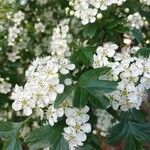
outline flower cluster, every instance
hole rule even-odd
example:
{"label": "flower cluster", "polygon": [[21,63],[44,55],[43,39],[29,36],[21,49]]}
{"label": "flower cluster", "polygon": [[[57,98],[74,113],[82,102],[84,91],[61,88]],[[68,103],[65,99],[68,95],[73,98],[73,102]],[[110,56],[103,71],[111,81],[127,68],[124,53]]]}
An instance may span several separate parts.
{"label": "flower cluster", "polygon": [[[46,107],[47,109],[46,114],[45,114],[49,124],[53,126],[57,121],[57,117],[62,117],[64,113],[62,108],[55,109],[53,104],[56,99],[57,95],[62,93],[64,90],[64,85],[60,83],[59,74],[59,73],[64,74],[68,74],[70,70],[74,70],[75,69],[75,65],[70,63],[70,61],[67,55],[66,56],[66,52],[68,53],[70,49],[67,43],[68,32],[69,30],[68,25],[66,25],[66,20],[65,20],[61,22],[57,28],[54,28],[54,32],[52,37],[52,41],[50,43],[50,49],[51,56],[44,57],[42,58],[38,58],[31,63],[33,64],[31,64],[26,72],[26,77],[27,81],[24,87],[19,87],[17,84],[16,86],[13,93],[11,98],[15,100],[12,106],[15,111],[23,110],[23,114],[27,115],[28,116],[32,114],[32,110],[34,109],[38,109],[42,113],[39,115],[43,114],[43,110],[42,109]],[[64,82],[68,85],[69,85],[67,78]],[[61,25],[61,33],[59,28]],[[71,79],[69,79],[69,82],[72,82]],[[58,34],[55,33],[57,32]]]}
{"label": "flower cluster", "polygon": [[43,23],[41,22],[37,22],[39,23],[35,23],[35,29],[37,33],[44,33],[45,31],[45,27]]}
{"label": "flower cluster", "polygon": [[123,4],[126,0],[108,0],[110,1],[106,0],[71,0],[73,1],[69,1],[71,2],[69,3],[72,8],[73,6],[73,10],[70,11],[70,15],[72,15],[76,16],[76,17],[81,19],[82,24],[85,25],[89,23],[94,23],[96,21],[96,17],[100,19],[102,16],[102,14],[98,12],[101,11],[107,10],[108,7],[114,4],[120,5],[119,6]]}
{"label": "flower cluster", "polygon": [[18,37],[18,36],[22,34],[22,30],[23,30],[22,26],[20,26],[21,22],[24,20],[25,16],[25,14],[21,11],[17,11],[19,12],[15,13],[12,19],[12,20],[14,24],[13,26],[9,27],[8,41],[8,45],[11,46],[13,46],[15,42],[15,41]]}
{"label": "flower cluster", "polygon": [[137,13],[131,14],[127,17],[128,26],[130,26],[132,28],[140,29],[144,26],[145,22],[145,18],[140,15],[139,12],[135,12]]}
{"label": "flower cluster", "polygon": [[26,115],[30,115],[32,114],[32,110],[33,108],[38,107],[43,108],[54,102],[58,94],[62,93],[64,89],[64,85],[60,83],[58,72],[60,66],[59,66],[57,61],[54,59],[50,57],[47,57],[43,58],[37,58],[32,64],[26,72],[27,83],[25,84],[24,88],[22,87],[18,87],[17,84],[14,91],[12,94],[12,99],[16,100],[15,101],[12,106],[13,106],[13,109],[17,111],[23,109],[24,114]]}
{"label": "flower cluster", "polygon": [[89,110],[89,108],[90,107],[86,106],[85,107],[81,109],[75,108],[66,108],[65,110],[65,114],[67,118],[66,120],[66,124],[69,126],[64,128],[64,134],[63,132],[64,138],[67,142],[68,142],[70,150],[74,150],[79,146],[83,146],[83,143],[86,139],[87,138],[86,133],[92,132],[91,131],[91,125],[88,123],[87,123],[89,119],[89,115],[87,114]]}
{"label": "flower cluster", "polygon": [[[32,149],[32,144],[37,148],[48,150],[56,146],[65,148],[69,146],[69,150],[82,149],[101,149],[100,142],[94,138],[104,138],[109,135],[111,137],[115,136],[115,130],[122,129],[121,126],[127,126],[131,123],[133,129],[138,132],[141,122],[137,127],[138,119],[135,125],[134,113],[140,113],[146,110],[144,103],[148,103],[148,93],[150,89],[150,61],[149,50],[150,44],[149,23],[150,23],[149,14],[150,0],[136,0],[132,1],[122,0],[49,0],[0,0],[1,5],[0,8],[0,64],[0,92],[1,103],[0,127],[6,125],[6,130],[10,128],[15,132],[15,137],[12,137],[9,142],[2,139],[2,145],[11,147],[12,140],[17,138],[19,148],[24,141],[28,149]],[[133,141],[128,129],[124,129],[129,133],[124,139],[124,133],[120,132],[123,140],[125,144],[129,144],[128,139]],[[142,131],[145,125],[142,124],[140,137],[134,135],[138,144],[147,131]],[[46,144],[45,141],[32,136],[40,136],[41,133],[46,138],[50,139],[50,145]],[[12,123],[6,122],[3,125],[3,121],[9,121],[10,120],[14,121]],[[15,123],[18,120],[24,120],[23,122]],[[143,110],[138,111],[142,104]],[[108,130],[115,125],[114,130]],[[12,87],[14,88],[11,95],[10,94]],[[46,131],[50,136],[45,136]],[[102,140],[102,147],[105,140]],[[40,128],[33,131],[34,128]],[[125,116],[129,114],[129,118]],[[103,80],[99,82],[96,80]],[[7,129],[7,123],[9,124]]]}
{"label": "flower cluster", "polygon": [[96,50],[96,54],[94,54],[93,59],[93,67],[96,68],[104,66],[107,66],[109,63],[109,58],[113,57],[115,53],[115,50],[119,49],[117,48],[119,47],[115,44],[110,42],[111,43],[106,43],[102,46],[99,46]]}
{"label": "flower cluster", "polygon": [[6,81],[5,80],[4,78],[0,77],[0,93],[6,94],[10,92],[11,90],[12,85]]}
{"label": "flower cluster", "polygon": [[[149,82],[148,84],[150,74],[148,65],[149,59],[144,59],[143,57],[139,58],[135,57],[134,53],[140,48],[138,47],[131,47],[133,48],[128,47],[124,47],[121,52],[116,52],[114,51],[118,48],[115,44],[110,43],[105,43],[103,47],[99,47],[93,57],[93,67],[96,68],[100,67],[107,66],[112,68],[111,72],[107,75],[106,79],[110,79],[118,82],[117,90],[109,94],[108,98],[109,97],[112,104],[112,106],[115,110],[120,109],[124,111],[128,111],[129,109],[134,108],[139,109],[140,105],[141,106],[142,102],[146,97],[146,92],[145,92],[149,87]],[[111,59],[107,59],[109,55]],[[106,47],[105,45],[110,45]],[[105,50],[101,50],[105,48]],[[103,58],[100,56],[104,56]],[[103,78],[105,77],[101,77],[99,78]]]}
{"label": "flower cluster", "polygon": [[75,65],[70,63],[70,60],[68,58],[71,54],[70,48],[69,46],[69,42],[70,44],[72,40],[71,36],[72,37],[70,33],[69,35],[69,19],[63,19],[65,20],[61,21],[57,27],[53,29],[53,32],[52,39],[49,46],[48,51],[56,60],[57,58],[56,62],[58,62],[61,67],[60,68],[60,72],[63,74],[68,74],[69,72],[69,70],[73,70],[75,69]]}
{"label": "flower cluster", "polygon": [[104,137],[108,134],[108,129],[115,125],[115,124],[119,122],[115,120],[114,120],[113,116],[109,114],[106,110],[98,109],[96,111],[96,116],[98,117],[96,126],[100,131],[101,136],[105,136]]}
{"label": "flower cluster", "polygon": [[141,0],[139,1],[143,4],[150,5],[150,1],[148,0]]}

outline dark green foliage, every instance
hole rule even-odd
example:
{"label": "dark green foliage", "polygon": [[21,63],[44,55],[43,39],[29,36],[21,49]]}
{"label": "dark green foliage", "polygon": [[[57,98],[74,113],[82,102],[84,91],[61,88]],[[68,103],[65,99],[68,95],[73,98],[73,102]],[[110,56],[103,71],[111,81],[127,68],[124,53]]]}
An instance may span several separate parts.
{"label": "dark green foliage", "polygon": [[83,47],[81,48],[80,48],[76,51],[72,57],[72,59],[73,63],[77,64],[81,64],[86,66],[87,67],[91,65],[92,64],[93,54],[95,53],[96,49],[97,48],[91,47]]}
{"label": "dark green foliage", "polygon": [[31,132],[28,136],[25,141],[27,142],[30,150],[35,150],[39,148],[44,148],[50,146],[50,149],[53,150],[64,150],[65,147],[65,150],[68,150],[68,146],[66,142],[63,138],[62,133],[64,125],[64,122],[60,122],[55,125],[56,126],[51,127],[50,125],[43,126],[38,129],[35,130]]}
{"label": "dark green foliage", "polygon": [[1,120],[0,125],[0,137],[3,141],[4,139],[3,150],[22,150],[22,146],[21,142],[18,138],[18,133],[22,125],[21,123],[16,123],[6,122],[2,122]]}
{"label": "dark green foliage", "polygon": [[142,56],[146,58],[148,58],[150,55],[150,48],[141,48],[141,50],[140,48],[136,54],[136,56]]}
{"label": "dark green foliage", "polygon": [[121,142],[125,143],[125,150],[141,150],[142,148],[142,143],[145,142],[150,142],[150,123],[148,123],[141,121],[135,121],[131,118],[130,113],[125,113],[127,114],[124,114],[122,119],[121,119],[120,123],[111,128],[109,134],[109,141],[108,139],[109,144],[117,144]]}
{"label": "dark green foliage", "polygon": [[110,92],[111,92],[115,90],[117,85],[115,82],[104,80],[97,80],[100,75],[103,75],[109,72],[110,70],[110,68],[104,67],[96,69],[92,69],[83,73],[80,77],[79,80],[76,85],[74,100],[73,102],[74,106],[79,107],[84,107],[87,103],[88,101],[95,106],[99,106],[101,108],[106,108],[109,104],[109,100],[103,95]]}
{"label": "dark green foliage", "polygon": [[75,87],[76,86],[67,86],[69,87],[65,87],[65,89],[63,93],[58,95],[54,103],[54,106],[57,107],[66,99],[67,99],[67,97],[71,94]]}

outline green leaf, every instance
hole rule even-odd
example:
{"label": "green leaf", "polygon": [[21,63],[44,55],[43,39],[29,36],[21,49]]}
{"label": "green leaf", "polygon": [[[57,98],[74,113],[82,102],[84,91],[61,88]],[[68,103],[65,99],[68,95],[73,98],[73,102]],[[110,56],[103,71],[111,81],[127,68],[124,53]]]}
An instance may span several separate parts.
{"label": "green leaf", "polygon": [[114,27],[118,26],[119,22],[115,20],[111,20],[109,23],[107,23],[105,27],[108,29],[113,29]]}
{"label": "green leaf", "polygon": [[54,103],[54,107],[56,108],[59,107],[60,104],[71,94],[74,89],[75,86],[68,86],[66,87],[65,88],[65,89],[63,93],[58,95]]}
{"label": "green leaf", "polygon": [[99,27],[97,22],[94,22],[96,23],[86,25],[83,31],[83,37],[88,37],[92,38],[96,33],[96,32]]}
{"label": "green leaf", "polygon": [[63,137],[62,135],[61,140],[60,139],[57,145],[56,143],[56,148],[54,144],[53,147],[50,147],[51,150],[69,150],[68,144]]}
{"label": "green leaf", "polygon": [[108,143],[114,145],[112,144],[117,144],[121,142],[122,140],[126,138],[127,133],[128,129],[128,124],[124,122],[120,122],[120,123],[116,125],[110,129],[109,134]]}
{"label": "green leaf", "polygon": [[[109,93],[115,90],[116,90],[117,83],[112,81],[102,80],[94,80],[90,82],[89,82],[86,88],[87,88],[87,91],[97,99],[90,99],[89,99],[92,105],[93,103],[95,104],[100,104],[97,106],[101,106],[101,108],[107,108],[107,105],[108,107],[110,101],[109,100],[104,94]],[[91,101],[93,100],[93,102]]]}
{"label": "green leaf", "polygon": [[119,25],[116,27],[112,29],[118,33],[128,33],[130,31],[129,28],[125,27],[123,25]]}
{"label": "green leaf", "polygon": [[142,145],[135,137],[129,134],[128,137],[128,139],[125,145],[125,150],[142,150],[142,146],[141,148]]}
{"label": "green leaf", "polygon": [[0,121],[0,138],[9,139],[10,139],[14,138],[20,129],[21,127],[21,123],[6,122],[4,122]]}
{"label": "green leaf", "polygon": [[80,108],[84,107],[87,103],[88,97],[88,92],[83,88],[79,86],[77,86],[74,94],[73,105],[74,106]]}
{"label": "green leaf", "polygon": [[101,150],[100,143],[100,142],[99,138],[95,135],[93,135],[92,133],[88,135],[87,139],[84,144],[83,146],[77,148],[77,150]]}
{"label": "green leaf", "polygon": [[84,87],[86,85],[90,82],[89,81],[98,79],[99,76],[104,75],[110,71],[112,69],[108,67],[100,67],[102,68],[92,69],[87,71],[83,73],[79,79],[79,84]]}
{"label": "green leaf", "polygon": [[22,146],[21,142],[18,138],[17,135],[18,137],[18,133],[21,127],[22,127],[22,123],[5,122],[3,122],[1,121],[0,124],[0,139],[1,137],[4,141],[3,148],[3,150],[22,150]]}
{"label": "green leaf", "polygon": [[51,129],[52,129],[50,125],[46,125],[48,126],[43,126],[38,129],[35,130],[29,133],[29,134],[25,140],[26,143],[28,143],[28,145],[30,149],[30,150],[34,150],[39,148],[43,148],[49,146],[50,144],[50,137]]}
{"label": "green leaf", "polygon": [[[129,116],[128,116],[122,120],[121,121],[121,122],[110,129],[109,139],[109,143],[112,144],[117,144],[122,141],[125,141],[126,145],[125,146],[125,150],[131,150],[129,149],[137,150],[141,150],[140,144],[141,146],[141,141],[144,142],[150,142],[150,123],[140,122],[136,122],[131,120],[131,117],[129,120]],[[126,115],[130,115],[128,114],[127,114]]]}
{"label": "green leaf", "polygon": [[134,37],[138,43],[143,43],[144,39],[142,34],[141,31],[135,28],[132,30],[132,32]]}
{"label": "green leaf", "polygon": [[3,150],[22,150],[22,144],[20,140],[14,137],[13,139],[7,140],[5,141],[3,146]]}
{"label": "green leaf", "polygon": [[92,99],[91,97],[88,99],[89,103],[90,103],[96,108],[106,109],[109,105],[110,104],[110,100],[105,96],[103,95],[98,97],[93,95],[92,94]]}
{"label": "green leaf", "polygon": [[89,144],[88,144],[84,144],[83,146],[77,148],[76,150],[100,150],[95,148],[91,145]]}
{"label": "green leaf", "polygon": [[43,126],[38,129],[35,130],[30,133],[25,140],[26,144],[27,142],[30,150],[35,150],[40,148],[44,148],[49,146],[51,150],[56,150],[57,147],[57,150],[61,150],[60,148],[65,145],[61,145],[64,144],[62,137],[62,133],[64,126],[64,122],[60,122],[56,124],[52,127],[49,125]]}
{"label": "green leaf", "polygon": [[106,93],[109,93],[117,89],[116,86],[117,88],[117,83],[113,81],[105,80],[92,80],[94,81],[90,81],[87,86],[88,91],[93,95],[95,95],[99,97],[100,96]]}
{"label": "green leaf", "polygon": [[86,66],[92,65],[91,64],[93,57],[94,52],[95,54],[96,48],[92,47],[82,47],[78,49],[72,57],[73,62],[76,64],[79,63],[77,64],[82,64]]}
{"label": "green leaf", "polygon": [[136,54],[136,56],[142,56],[146,58],[148,58],[150,55],[150,48],[142,48],[138,50]]}
{"label": "green leaf", "polygon": [[87,104],[87,100],[93,105],[99,108],[107,108],[107,107],[109,104],[109,99],[104,96],[104,94],[108,93],[116,89],[116,87],[115,89],[116,83],[111,81],[106,81],[95,80],[101,75],[103,75],[109,72],[110,70],[110,68],[106,67],[101,67],[103,68],[92,69],[85,72],[81,75],[78,82],[77,83],[77,87],[75,91],[74,98],[73,102],[74,106],[79,108],[83,107]]}

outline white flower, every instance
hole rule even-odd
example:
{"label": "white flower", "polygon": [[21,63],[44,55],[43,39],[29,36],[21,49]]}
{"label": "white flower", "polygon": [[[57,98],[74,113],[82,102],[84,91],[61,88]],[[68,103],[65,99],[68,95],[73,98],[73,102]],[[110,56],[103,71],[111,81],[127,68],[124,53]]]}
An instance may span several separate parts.
{"label": "white flower", "polygon": [[64,113],[63,108],[61,108],[55,109],[53,105],[49,106],[47,111],[46,114],[46,118],[47,118],[50,125],[53,126],[55,122],[56,123],[58,121],[58,117],[62,117]]}
{"label": "white flower", "polygon": [[135,82],[124,81],[122,80],[119,84],[117,88],[118,90],[113,92],[109,94],[110,96],[110,98],[112,102],[112,106],[115,110],[119,109],[120,106],[120,109],[124,111],[128,111],[128,109],[134,108],[134,107],[138,109],[139,109],[140,106],[142,102],[143,98],[145,94],[146,93],[142,90],[141,92],[141,87],[139,90],[139,86],[135,86],[134,83]]}
{"label": "white flower", "polygon": [[70,49],[69,45],[67,44],[71,43],[68,41],[72,41],[72,39],[69,33],[69,20],[64,20],[60,22],[57,26],[57,27],[53,29],[53,33],[51,43],[50,41],[50,45],[48,51],[49,52],[53,55],[64,56],[68,53],[69,53]]}
{"label": "white flower", "polygon": [[20,56],[18,54],[20,53],[17,51],[12,51],[14,52],[7,53],[8,59],[9,61],[14,62],[19,59],[20,59]]}
{"label": "white flower", "polygon": [[142,18],[142,16],[137,12],[133,14],[130,14],[127,18],[128,25],[133,28],[140,29],[144,26],[144,18]]}
{"label": "white flower", "polygon": [[26,5],[26,4],[28,0],[20,0],[20,5]]}
{"label": "white flower", "polygon": [[6,94],[10,92],[11,91],[11,87],[12,85],[6,81],[5,80],[4,78],[0,77],[0,93]]}
{"label": "white flower", "polygon": [[14,18],[12,19],[13,21],[16,25],[20,25],[21,21],[24,20],[25,16],[25,15],[22,11],[18,11],[18,12],[14,14]]}
{"label": "white flower", "polygon": [[105,43],[104,45],[97,48],[96,52],[97,53],[93,55],[93,67],[96,68],[106,66],[110,65],[109,64],[109,58],[113,57],[115,55],[115,51],[119,48],[118,47],[116,44],[109,42],[110,43]]}
{"label": "white flower", "polygon": [[12,108],[16,111],[23,110],[23,113],[28,116],[32,114],[32,110],[35,106],[35,101],[32,99],[31,98],[32,93],[27,89],[25,88],[24,90],[23,87],[20,87],[16,85],[13,93],[12,94],[11,98],[15,100],[12,105]]}
{"label": "white flower", "polygon": [[64,81],[65,85],[68,86],[72,84],[72,79],[70,78],[66,78]]}
{"label": "white flower", "polygon": [[96,15],[97,17],[97,18],[101,18],[101,15],[99,15],[99,11],[101,11],[102,9],[102,11],[106,10],[109,6],[114,5],[112,4],[123,5],[121,4],[127,0],[71,0],[69,4],[70,4],[71,7],[73,7],[73,11],[71,10],[70,12],[74,12],[69,14],[73,15],[76,16],[76,17],[81,19],[81,23],[84,25],[88,24],[89,23],[94,23],[96,20]]}
{"label": "white flower", "polygon": [[101,133],[100,134],[105,137],[108,133],[108,129],[110,128],[117,123],[119,122],[115,121],[112,120],[114,120],[113,116],[109,114],[106,110],[97,109],[96,111],[96,115],[98,118],[97,122],[96,127],[101,130]]}
{"label": "white flower", "polygon": [[39,22],[35,24],[35,29],[37,33],[41,33],[39,32],[44,33],[45,31],[45,25],[41,22]]}
{"label": "white flower", "polygon": [[150,4],[150,0],[141,0],[139,1],[143,4],[145,4],[149,6]]}
{"label": "white flower", "polygon": [[87,137],[86,134],[87,133],[91,132],[91,125],[88,123],[87,122],[89,119],[89,117],[87,113],[89,111],[89,107],[87,106],[85,106],[85,107],[81,109],[75,108],[69,108],[69,107],[65,109],[65,115],[67,116],[66,123],[69,126],[64,128],[64,132],[63,134],[66,141],[68,142],[70,149],[74,149],[79,146],[82,146],[84,141],[85,141]]}
{"label": "white flower", "polygon": [[8,37],[8,44],[9,46],[13,46],[15,44],[15,40],[19,37],[18,36],[22,34],[22,30],[21,26],[20,28],[16,26],[11,26],[13,27],[9,27],[8,32],[9,32]]}

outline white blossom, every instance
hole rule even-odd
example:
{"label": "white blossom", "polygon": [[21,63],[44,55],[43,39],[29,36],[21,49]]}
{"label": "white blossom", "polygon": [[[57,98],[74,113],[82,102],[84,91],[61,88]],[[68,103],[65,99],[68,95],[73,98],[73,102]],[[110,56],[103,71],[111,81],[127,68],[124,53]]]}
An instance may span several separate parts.
{"label": "white blossom", "polygon": [[130,14],[127,18],[128,25],[132,28],[141,29],[144,25],[144,18],[137,12],[133,14]]}
{"label": "white blossom", "polygon": [[110,42],[109,43],[105,43],[103,46],[99,46],[96,51],[96,54],[94,54],[93,59],[93,67],[96,68],[105,66],[109,65],[109,58],[113,57],[115,53],[115,52],[118,48],[119,47],[115,44]]}
{"label": "white blossom", "polygon": [[12,85],[5,80],[4,78],[0,77],[0,93],[6,94],[10,92],[11,90]]}
{"label": "white blossom", "polygon": [[141,0],[139,1],[143,4],[145,4],[149,6],[150,4],[150,0]]}
{"label": "white blossom", "polygon": [[19,12],[15,13],[13,19],[12,18],[13,22],[17,25],[20,25],[21,21],[24,20],[25,16],[25,14],[21,11],[17,11]]}
{"label": "white blossom", "polygon": [[45,31],[45,25],[41,22],[39,22],[35,24],[35,29],[37,33],[44,33]]}
{"label": "white blossom", "polygon": [[99,19],[103,18],[102,17],[101,13],[98,11],[103,11],[108,9],[108,7],[114,4],[117,4],[119,6],[123,4],[126,0],[71,0],[69,4],[70,4],[70,6],[74,9],[70,11],[70,14],[76,16],[76,17],[81,19],[81,23],[84,25],[88,24],[89,23],[94,23],[96,20],[96,16]]}
{"label": "white blossom", "polygon": [[119,122],[115,120],[114,120],[113,116],[109,114],[106,110],[98,109],[96,111],[96,116],[98,117],[96,126],[99,130],[100,128],[100,134],[105,137],[108,133],[108,129],[110,128],[117,123]]}
{"label": "white blossom", "polygon": [[56,123],[58,121],[58,117],[62,117],[64,113],[63,108],[61,108],[55,109],[53,105],[49,106],[47,111],[46,114],[46,118],[47,118],[50,125],[53,126],[55,122]]}
{"label": "white blossom", "polygon": [[64,128],[64,132],[63,134],[66,141],[68,142],[70,150],[72,150],[79,146],[82,146],[84,141],[85,141],[87,137],[86,134],[87,133],[91,132],[91,125],[88,123],[87,122],[89,119],[89,115],[87,114],[89,110],[89,108],[90,107],[86,106],[85,107],[81,109],[75,108],[69,108],[69,107],[65,109],[65,114],[67,118],[66,120],[66,124],[69,126]]}

